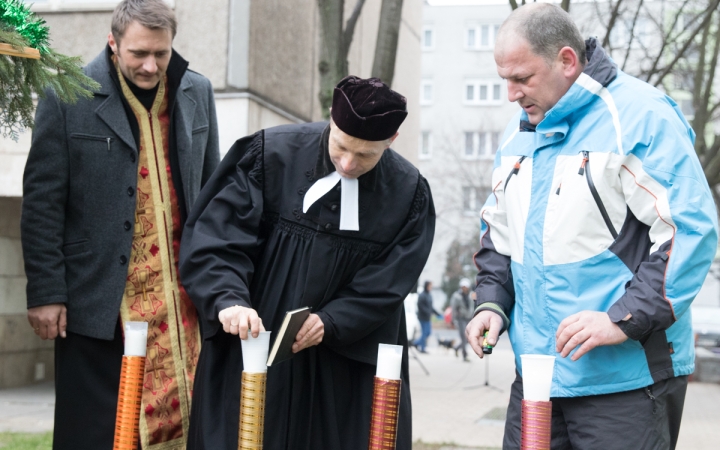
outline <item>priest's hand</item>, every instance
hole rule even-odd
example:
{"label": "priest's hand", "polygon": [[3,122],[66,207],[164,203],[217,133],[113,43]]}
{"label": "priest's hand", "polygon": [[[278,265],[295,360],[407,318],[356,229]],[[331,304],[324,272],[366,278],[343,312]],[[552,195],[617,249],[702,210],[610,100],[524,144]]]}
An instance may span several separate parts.
{"label": "priest's hand", "polygon": [[318,315],[314,314],[310,314],[303,324],[296,337],[295,343],[293,344],[292,349],[293,353],[296,353],[306,348],[317,345],[322,341],[324,334],[324,324]]}
{"label": "priest's hand", "polygon": [[[616,345],[626,341],[628,337],[617,324],[613,323],[607,313],[595,311],[582,311],[568,317],[561,322],[556,333],[556,351],[560,352],[562,357],[566,357],[577,347],[570,359],[575,361],[594,348],[599,346]],[[630,319],[630,313],[624,320]]]}
{"label": "priest's hand", "polygon": [[222,323],[224,332],[237,335],[242,339],[248,339],[248,330],[251,330],[252,337],[256,338],[261,331],[265,331],[262,320],[254,309],[237,305],[222,310],[218,315],[218,320]]}
{"label": "priest's hand", "polygon": [[66,334],[67,321],[66,316],[66,308],[65,304],[59,303],[35,307],[28,309],[28,320],[37,335],[43,340],[54,339],[58,336],[65,338]]}
{"label": "priest's hand", "polygon": [[482,350],[485,330],[489,333],[487,340],[490,345],[496,345],[501,330],[503,326],[503,321],[500,315],[490,310],[483,310],[478,313],[468,324],[465,331],[468,342],[476,354],[482,359],[484,354]]}

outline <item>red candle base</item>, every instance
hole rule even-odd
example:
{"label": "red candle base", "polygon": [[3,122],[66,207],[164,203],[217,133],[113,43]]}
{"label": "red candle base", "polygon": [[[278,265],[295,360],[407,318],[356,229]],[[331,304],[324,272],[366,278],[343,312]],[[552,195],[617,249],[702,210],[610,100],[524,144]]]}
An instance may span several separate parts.
{"label": "red candle base", "polygon": [[552,402],[522,400],[521,407],[521,450],[550,450],[551,434]]}
{"label": "red candle base", "polygon": [[370,429],[369,450],[395,450],[397,433],[401,380],[393,380],[375,377]]}

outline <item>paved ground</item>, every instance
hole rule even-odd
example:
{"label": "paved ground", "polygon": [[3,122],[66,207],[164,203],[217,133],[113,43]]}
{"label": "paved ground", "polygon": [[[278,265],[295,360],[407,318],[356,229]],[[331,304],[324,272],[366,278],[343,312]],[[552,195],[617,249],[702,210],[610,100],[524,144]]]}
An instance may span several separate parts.
{"label": "paved ground", "polygon": [[[413,438],[427,443],[446,444],[440,448],[446,450],[460,447],[469,449],[501,447],[505,411],[514,374],[513,354],[506,341],[502,340],[489,359],[480,360],[473,356],[468,364],[452,351],[437,347],[435,338],[430,338],[429,354],[420,354],[410,360],[411,388],[413,399]],[[716,450],[720,441],[720,384],[691,383],[688,390],[678,450]],[[39,432],[51,430],[53,425],[54,388],[51,382],[18,389],[0,390],[0,431]],[[446,338],[456,337],[455,330],[436,330],[434,334]],[[421,363],[430,374],[424,373]]]}

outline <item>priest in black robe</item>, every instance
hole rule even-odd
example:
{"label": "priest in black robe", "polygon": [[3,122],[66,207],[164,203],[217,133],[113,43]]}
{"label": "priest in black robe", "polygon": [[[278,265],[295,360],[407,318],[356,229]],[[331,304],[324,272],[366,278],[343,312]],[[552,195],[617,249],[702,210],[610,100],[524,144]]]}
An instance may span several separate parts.
{"label": "priest in black robe", "polygon": [[367,449],[369,433],[373,386],[379,343],[402,345],[404,349],[401,372],[402,383],[397,449],[411,449],[411,414],[406,331],[403,301],[415,285],[429,255],[434,233],[435,212],[428,184],[415,167],[389,147],[406,115],[406,99],[378,80],[350,77],[343,79],[335,89],[330,123],[315,123],[274,127],[237,141],[201,193],[185,227],[181,252],[181,279],[201,315],[204,340],[195,381],[188,449],[237,449],[241,373],[243,369],[240,340],[263,329],[278,330],[287,311],[309,305],[312,312],[296,337],[293,358],[268,367],[264,446],[265,450]]}

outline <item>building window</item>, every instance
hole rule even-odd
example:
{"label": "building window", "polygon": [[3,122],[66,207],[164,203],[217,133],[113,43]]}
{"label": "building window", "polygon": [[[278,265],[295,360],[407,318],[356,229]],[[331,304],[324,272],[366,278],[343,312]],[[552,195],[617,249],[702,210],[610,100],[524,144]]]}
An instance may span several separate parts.
{"label": "building window", "polygon": [[422,46],[423,50],[430,50],[434,48],[434,30],[430,28],[425,28],[423,31],[422,42]]}
{"label": "building window", "polygon": [[468,186],[463,186],[462,191],[463,213],[470,215],[474,215],[480,212],[484,204],[491,192],[490,188],[486,187]]}
{"label": "building window", "polygon": [[479,100],[480,102],[487,101],[487,91],[488,86],[486,84],[483,84],[479,85]]}
{"label": "building window", "polygon": [[433,82],[430,80],[423,80],[421,84],[421,104],[426,105],[432,104],[433,100]]}
{"label": "building window", "polygon": [[477,132],[469,131],[464,133],[464,143],[462,155],[463,159],[493,159],[498,148],[499,132],[491,132],[481,131]]}
{"label": "building window", "polygon": [[466,100],[469,101],[473,101],[475,98],[475,86],[471,84],[466,86]]}
{"label": "building window", "polygon": [[476,32],[475,28],[471,28],[467,30],[467,35],[466,46],[471,49],[477,48],[476,47],[477,43],[476,42]]}
{"label": "building window", "polygon": [[501,86],[501,82],[497,81],[479,80],[467,80],[465,83],[465,88],[464,103],[472,105],[502,105]]}
{"label": "building window", "polygon": [[464,149],[464,155],[466,159],[472,159],[476,157],[476,142],[475,140],[476,136],[476,132],[465,132]]}
{"label": "building window", "polygon": [[466,48],[476,50],[487,50],[495,48],[494,47],[496,35],[500,25],[485,24],[473,26],[466,29]]}
{"label": "building window", "polygon": [[426,160],[431,158],[432,150],[432,135],[430,131],[422,131],[420,138],[419,159]]}

